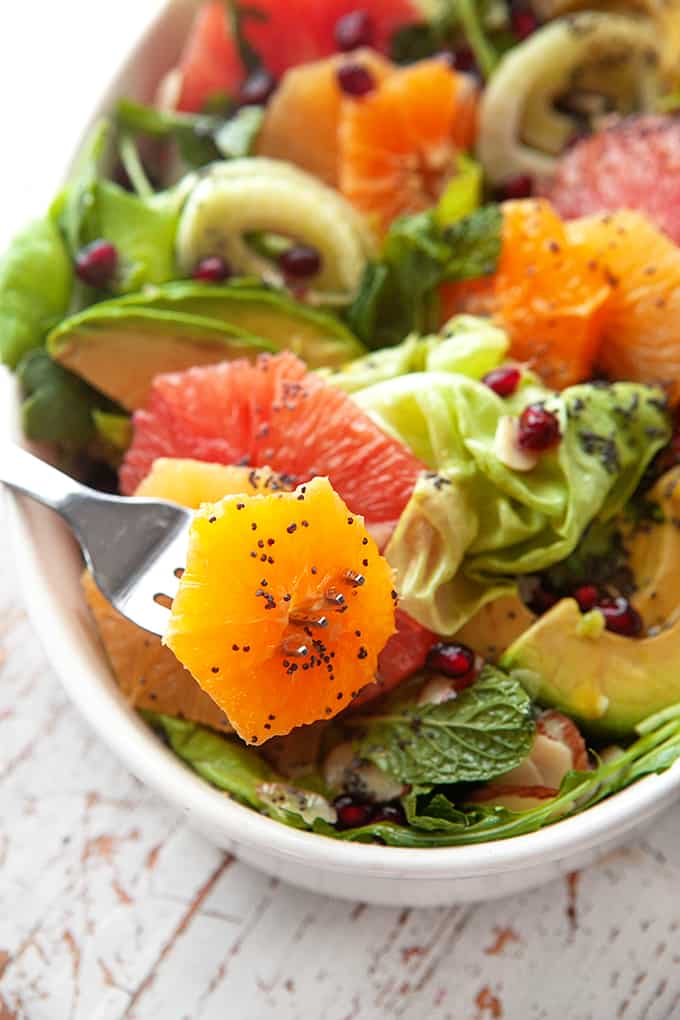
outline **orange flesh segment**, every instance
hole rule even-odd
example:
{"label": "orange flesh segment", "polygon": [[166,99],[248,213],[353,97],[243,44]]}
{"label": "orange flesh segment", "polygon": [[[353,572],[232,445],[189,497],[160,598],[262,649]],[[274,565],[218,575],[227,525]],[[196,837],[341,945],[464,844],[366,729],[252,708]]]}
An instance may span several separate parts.
{"label": "orange flesh segment", "polygon": [[642,214],[624,209],[619,213],[597,215],[572,221],[566,227],[570,241],[581,246],[598,265],[603,275],[611,283],[611,296],[608,303],[597,365],[611,378],[663,385],[673,405],[680,401],[680,249]]}
{"label": "orange flesh segment", "polygon": [[255,469],[243,466],[225,465],[190,459],[158,458],[153,463],[150,471],[136,489],[135,496],[165,499],[192,509],[198,509],[202,504],[215,502],[227,495],[249,494],[290,489],[280,476],[267,467]]}
{"label": "orange flesh segment", "polygon": [[[338,187],[338,135],[342,103],[342,94],[338,85],[337,70],[350,59],[342,54],[299,66],[286,72],[266,109],[256,148],[257,155],[289,161],[321,179],[332,187]],[[393,65],[374,50],[362,49],[351,53],[351,62],[367,67],[379,82],[392,72]]]}
{"label": "orange flesh segment", "polygon": [[381,82],[374,91],[359,99],[345,98],[340,123],[340,190],[357,209],[366,215],[377,230],[383,232],[397,216],[424,210],[436,202],[456,168],[456,154],[471,145],[476,134],[477,90],[471,78],[450,69],[442,60],[432,58],[398,70]]}
{"label": "orange flesh segment", "polygon": [[[291,493],[230,497],[198,511],[192,528],[187,566],[172,608],[169,626],[164,641],[226,714],[237,732],[249,743],[256,744],[297,727],[337,715],[374,676],[378,655],[395,629],[395,600],[392,573],[358,516],[351,514],[325,478],[317,478]],[[332,601],[339,594],[344,601]]]}
{"label": "orange flesh segment", "polygon": [[565,225],[546,200],[521,200],[504,204],[502,250],[494,285],[496,317],[510,336],[512,357],[529,363],[551,387],[560,389],[591,377],[597,355],[610,289],[587,249],[567,234]]}

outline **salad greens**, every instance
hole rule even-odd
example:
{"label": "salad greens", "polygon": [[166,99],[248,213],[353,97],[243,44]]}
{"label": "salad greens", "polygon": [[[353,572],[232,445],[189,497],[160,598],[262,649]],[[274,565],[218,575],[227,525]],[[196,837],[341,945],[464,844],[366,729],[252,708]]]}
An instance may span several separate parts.
{"label": "salad greens", "polygon": [[[632,494],[652,457],[670,439],[670,423],[659,391],[632,383],[615,383],[610,386],[578,385],[555,395],[530,379],[511,397],[502,399],[482,384],[456,374],[425,372],[406,375],[356,393],[353,398],[389,433],[403,439],[433,471],[421,477],[385,552],[395,571],[404,609],[422,624],[440,634],[453,635],[484,602],[514,588],[513,576],[543,570],[572,554],[590,521],[609,519],[619,512]],[[506,467],[495,444],[500,419],[540,401],[558,416],[563,439],[552,453],[544,455],[531,472],[521,473]]]}
{"label": "salad greens", "polygon": [[[440,226],[435,210],[399,218],[392,225],[384,241],[379,259],[367,266],[357,295],[347,311],[348,322],[358,336],[370,347],[379,347],[398,342],[411,331],[426,333],[437,327],[438,313],[437,289],[443,281],[452,282],[490,275],[495,271],[501,248],[502,213],[498,205],[488,205],[455,222]],[[446,219],[445,207],[441,218]]]}
{"label": "salad greens", "polygon": [[278,819],[332,838],[362,842],[378,841],[396,847],[435,847],[468,845],[532,833],[555,821],[583,811],[649,775],[662,773],[680,757],[680,704],[643,721],[637,728],[637,739],[605,761],[599,760],[591,771],[572,771],[565,776],[557,796],[523,812],[514,812],[502,807],[471,803],[467,786],[414,785],[401,799],[407,824],[380,821],[340,832],[327,818],[332,818],[332,808],[320,794],[293,787],[273,774],[260,755],[234,741],[193,723],[147,712],[142,713],[152,726],[162,732],[176,754],[200,775],[241,801]]}
{"label": "salad greens", "polygon": [[376,714],[349,720],[349,726],[364,723],[366,730],[360,745],[360,755],[397,779],[410,784],[440,784],[489,780],[509,771],[526,758],[531,749],[534,733],[531,701],[517,680],[488,665],[474,685],[455,698],[436,704],[412,705],[401,691],[382,705]]}
{"label": "salad greens", "polygon": [[14,240],[0,261],[0,360],[13,368],[28,351],[41,346],[47,333],[68,310],[73,283],[73,274],[69,257],[57,227],[50,217],[30,223]]}

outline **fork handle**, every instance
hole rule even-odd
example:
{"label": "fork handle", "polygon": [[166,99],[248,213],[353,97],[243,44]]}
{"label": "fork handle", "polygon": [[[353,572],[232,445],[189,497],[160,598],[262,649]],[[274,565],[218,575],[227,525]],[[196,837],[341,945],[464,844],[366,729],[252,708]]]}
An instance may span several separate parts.
{"label": "fork handle", "polygon": [[93,495],[91,491],[65,474],[14,444],[3,444],[0,450],[0,481],[14,490],[22,493],[68,518],[69,514],[69,505],[75,499],[81,499],[85,496]]}

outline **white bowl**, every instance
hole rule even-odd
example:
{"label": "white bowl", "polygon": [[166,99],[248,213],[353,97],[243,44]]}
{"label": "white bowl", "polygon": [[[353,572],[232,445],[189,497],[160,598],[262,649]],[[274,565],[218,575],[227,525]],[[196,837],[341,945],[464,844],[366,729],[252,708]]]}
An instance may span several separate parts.
{"label": "white bowl", "polygon": [[[8,495],[9,541],[15,554],[26,604],[46,653],[71,699],[106,743],[135,774],[181,811],[208,839],[264,871],[308,889],[343,898],[396,906],[427,906],[495,898],[532,887],[592,862],[668,806],[680,789],[680,763],[661,776],[651,776],[588,811],[533,834],[478,846],[434,849],[405,849],[346,843],[288,828],[236,803],[191,772],[160,743],[123,700],[113,680],[80,587],[81,559],[71,535],[56,515],[17,496]],[[146,97],[163,72],[172,65],[188,23],[191,3],[172,3],[139,38],[124,69],[116,76],[98,109],[104,111],[118,95]],[[18,392],[8,372],[0,375],[0,438],[21,442]]]}

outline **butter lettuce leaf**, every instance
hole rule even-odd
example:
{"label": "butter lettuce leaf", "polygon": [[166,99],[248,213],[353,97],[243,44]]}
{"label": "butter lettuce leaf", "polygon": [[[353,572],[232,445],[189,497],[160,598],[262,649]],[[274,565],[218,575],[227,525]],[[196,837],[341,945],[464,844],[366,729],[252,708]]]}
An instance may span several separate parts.
{"label": "butter lettuce leaf", "polygon": [[486,373],[499,366],[506,356],[509,346],[507,334],[488,319],[467,315],[460,315],[451,319],[438,335],[422,336],[413,333],[398,345],[374,351],[337,369],[322,370],[321,374],[330,382],[349,393],[355,393],[381,382],[385,382],[414,372],[429,371],[456,372],[474,379],[481,379]]}
{"label": "butter lettuce leaf", "polygon": [[[670,439],[670,423],[662,393],[653,388],[631,383],[583,384],[554,395],[530,377],[511,398],[502,399],[487,387],[462,375],[423,371],[381,383],[355,394],[354,399],[385,431],[405,442],[432,470],[421,477],[385,552],[394,569],[403,609],[423,625],[441,634],[453,634],[484,602],[514,588],[516,575],[541,571],[571,555],[592,520],[607,521],[617,514],[631,496],[653,456]],[[554,450],[542,456],[533,470],[521,473],[508,468],[498,457],[494,441],[500,417],[519,414],[527,404],[541,401],[559,417],[562,439]]]}

